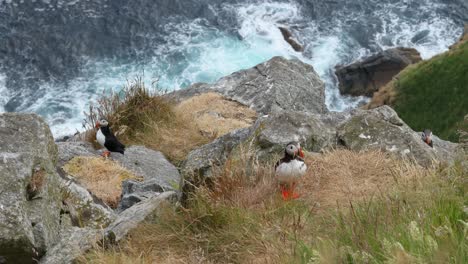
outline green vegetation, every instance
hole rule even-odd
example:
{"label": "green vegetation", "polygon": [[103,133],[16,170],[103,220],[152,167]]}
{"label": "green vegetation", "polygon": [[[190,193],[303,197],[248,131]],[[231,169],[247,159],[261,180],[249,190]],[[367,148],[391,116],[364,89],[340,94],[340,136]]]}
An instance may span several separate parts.
{"label": "green vegetation", "polygon": [[415,130],[421,131],[427,128],[432,129],[434,133],[444,139],[455,141],[458,139],[456,133],[458,127],[466,114],[468,114],[468,42],[465,42],[450,51],[428,60],[409,67],[401,73],[393,84],[396,93],[396,97],[394,101],[394,108],[402,119],[411,127]]}
{"label": "green vegetation", "polygon": [[[314,159],[309,165],[313,171],[301,182],[303,198],[291,201],[282,201],[278,193],[270,164],[260,165],[248,158],[237,158],[214,172],[215,180],[211,188],[202,187],[190,198],[188,208],[174,208],[168,206],[160,218],[147,221],[132,232],[127,240],[109,249],[96,248],[81,260],[87,263],[468,263],[468,252],[467,177],[467,168],[462,163],[427,170],[389,157],[379,152],[357,153],[339,150]],[[346,186],[363,179],[368,187],[357,190],[359,197],[346,194]],[[342,191],[349,200],[337,199],[338,192],[329,192],[330,185]],[[369,183],[389,180],[393,181],[381,185]],[[382,172],[377,174],[371,169],[366,169],[375,167]],[[327,174],[333,168],[333,177]],[[367,164],[364,169],[361,164]]]}

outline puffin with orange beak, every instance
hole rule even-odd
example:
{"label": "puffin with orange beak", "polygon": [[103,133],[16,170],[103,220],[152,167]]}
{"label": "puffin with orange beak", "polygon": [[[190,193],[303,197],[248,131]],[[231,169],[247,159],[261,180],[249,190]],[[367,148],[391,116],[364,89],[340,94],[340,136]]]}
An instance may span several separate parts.
{"label": "puffin with orange beak", "polygon": [[300,196],[294,192],[298,180],[306,173],[307,167],[304,161],[304,152],[303,152],[299,142],[289,142],[286,147],[283,158],[276,163],[275,168],[276,176],[279,182],[282,194],[283,200],[295,199]]}
{"label": "puffin with orange beak", "polygon": [[98,130],[96,134],[96,139],[98,143],[102,146],[106,148],[106,152],[105,150],[102,155],[107,158],[108,157],[109,157],[111,152],[117,152],[123,154],[124,154],[125,149],[125,145],[119,142],[115,135],[110,131],[109,125],[107,121],[103,119],[104,120],[97,121],[95,126]]}
{"label": "puffin with orange beak", "polygon": [[433,147],[432,135],[432,131],[428,129],[425,129],[422,133],[421,139],[428,145],[431,147]]}

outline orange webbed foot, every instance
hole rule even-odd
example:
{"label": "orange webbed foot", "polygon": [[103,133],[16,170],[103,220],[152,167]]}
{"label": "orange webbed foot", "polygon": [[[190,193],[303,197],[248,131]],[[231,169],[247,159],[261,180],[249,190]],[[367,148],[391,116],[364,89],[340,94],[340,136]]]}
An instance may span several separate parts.
{"label": "orange webbed foot", "polygon": [[283,200],[288,200],[290,195],[288,188],[284,185],[282,184],[280,185],[281,193]]}
{"label": "orange webbed foot", "polygon": [[110,157],[111,152],[109,151],[104,151],[101,155],[107,159],[109,157]]}

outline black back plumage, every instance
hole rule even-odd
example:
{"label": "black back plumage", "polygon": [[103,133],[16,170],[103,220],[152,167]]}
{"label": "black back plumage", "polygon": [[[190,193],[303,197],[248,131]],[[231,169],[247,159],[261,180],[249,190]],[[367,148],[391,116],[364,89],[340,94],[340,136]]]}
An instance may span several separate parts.
{"label": "black back plumage", "polygon": [[125,148],[125,144],[124,146],[121,142],[120,143],[116,137],[111,131],[108,125],[100,128],[102,132],[105,137],[105,141],[104,145],[109,151],[113,152],[117,152],[123,154],[124,154]]}
{"label": "black back plumage", "polygon": [[304,161],[304,159],[299,156],[294,156],[290,155],[285,149],[284,156],[284,157],[279,160],[275,165],[275,171],[279,165],[283,163],[288,163],[293,160],[296,159],[302,161]]}

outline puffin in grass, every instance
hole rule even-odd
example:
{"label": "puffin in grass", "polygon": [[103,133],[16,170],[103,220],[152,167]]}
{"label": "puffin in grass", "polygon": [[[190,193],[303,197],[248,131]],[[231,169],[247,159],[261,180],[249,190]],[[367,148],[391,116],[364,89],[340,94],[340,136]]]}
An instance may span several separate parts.
{"label": "puffin in grass", "polygon": [[96,134],[96,139],[98,143],[102,146],[106,148],[106,151],[103,152],[102,156],[106,157],[106,158],[110,156],[111,152],[117,152],[123,154],[124,154],[125,149],[125,145],[122,144],[111,131],[109,125],[107,121],[103,119],[104,120],[97,121],[95,126],[98,130]]}
{"label": "puffin in grass", "polygon": [[283,200],[295,199],[300,196],[295,192],[295,188],[299,179],[306,174],[307,166],[304,161],[304,153],[301,148],[300,143],[296,142],[291,142],[287,144],[284,153],[284,157],[277,162],[275,166],[275,171],[276,177],[279,183],[282,195]]}

